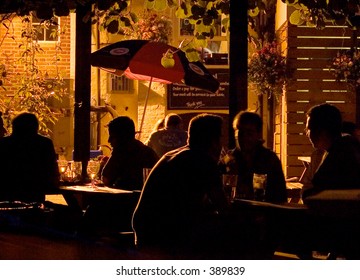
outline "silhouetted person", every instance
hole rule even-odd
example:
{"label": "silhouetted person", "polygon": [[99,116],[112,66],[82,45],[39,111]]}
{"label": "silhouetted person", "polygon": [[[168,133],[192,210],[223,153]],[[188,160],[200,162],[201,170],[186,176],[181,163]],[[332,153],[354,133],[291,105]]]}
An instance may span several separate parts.
{"label": "silhouetted person", "polygon": [[45,193],[56,189],[59,184],[59,173],[56,155],[52,140],[42,135],[38,134],[39,125],[37,117],[33,114],[29,113],[21,113],[12,120],[12,134],[0,139],[0,176],[1,180],[0,191],[0,200],[18,200],[26,202],[41,202],[45,201]]}
{"label": "silhouetted person", "polygon": [[[360,189],[360,144],[352,135],[342,134],[342,118],[340,110],[336,107],[327,103],[323,103],[310,108],[307,113],[307,119],[305,131],[314,148],[324,152],[311,181],[311,187],[303,191],[303,201],[311,207],[310,196],[317,194],[325,190]],[[303,222],[304,233],[300,232],[301,237],[297,240],[303,239],[303,243],[299,247],[303,254],[311,255],[311,250],[320,250],[337,254],[344,254],[348,258],[359,258],[359,251],[360,245],[358,236],[359,236],[360,229],[351,216],[351,211],[347,209],[347,215],[342,215],[344,207],[349,207],[344,203],[339,201],[339,212],[334,208],[333,214],[316,215],[319,210],[326,209],[326,202],[322,204],[324,208],[319,205],[310,217],[305,217]],[[301,230],[301,225],[297,227]]]}
{"label": "silhouetted person", "polygon": [[162,118],[158,120],[153,129],[153,131],[157,131],[163,129],[165,125],[165,118]]}
{"label": "silhouetted person", "polygon": [[[143,185],[143,168],[152,168],[158,160],[158,157],[152,149],[135,138],[135,126],[133,120],[126,116],[118,116],[109,122],[108,127],[109,137],[108,141],[112,147],[112,152],[102,171],[102,180],[107,186],[131,190],[141,190]],[[110,232],[131,231],[131,217],[139,196],[139,192],[135,192],[127,195],[117,196],[99,196],[89,200],[89,205],[83,219],[82,232],[89,235],[106,234]]]}
{"label": "silhouetted person", "polygon": [[182,129],[182,120],[180,116],[176,114],[172,113],[165,117],[165,127],[154,132],[150,135],[149,139],[146,144],[150,147],[156,152],[159,157],[163,156],[167,152],[183,146],[187,144],[187,132]]}
{"label": "silhouetted person", "polygon": [[[240,234],[232,224],[226,222],[226,216],[228,205],[222,186],[221,176],[218,164],[221,146],[222,117],[210,114],[201,114],[191,119],[188,130],[189,136],[187,145],[169,152],[164,155],[152,170],[145,185],[133,217],[133,226],[137,235],[137,243],[143,251],[152,248],[149,252],[154,252],[158,249],[162,252],[170,253],[173,258],[187,257],[204,258],[222,258],[229,253],[239,240],[243,241]],[[237,253],[242,254],[241,250],[236,249]],[[236,219],[231,219],[234,223]]]}
{"label": "silhouetted person", "polygon": [[272,202],[287,202],[286,184],[281,163],[277,155],[271,150],[263,146],[262,131],[262,127],[263,123],[261,117],[257,114],[253,112],[241,111],[234,118],[233,123],[233,127],[235,134],[236,144],[236,148],[230,151],[222,160],[225,165],[229,173],[238,174],[238,183],[237,194],[243,198],[254,199],[253,177],[254,173],[267,175],[265,187],[265,201]]}
{"label": "silhouetted person", "polygon": [[102,172],[102,180],[105,185],[119,188],[135,190],[141,190],[143,183],[143,168],[152,168],[158,160],[158,156],[156,154],[151,148],[145,145],[140,141],[135,138],[135,126],[133,120],[126,116],[119,116],[109,122],[108,126],[109,136],[108,141],[112,147],[112,152],[109,159],[105,165]]}
{"label": "silhouetted person", "polygon": [[312,182],[313,187],[303,194],[305,195],[314,194],[322,190],[329,189],[343,189],[360,188],[360,146],[358,141],[353,136],[347,135],[342,136],[342,118],[339,109],[332,105],[326,103],[314,106],[307,112],[306,133],[314,148],[324,150],[325,152],[323,159],[314,175]]}
{"label": "silhouetted person", "polygon": [[319,166],[314,174],[312,181],[313,187],[305,191],[303,195],[305,197],[309,195],[314,194],[326,189],[343,189],[360,188],[360,146],[358,141],[353,136],[347,135],[342,135],[342,118],[340,110],[332,105],[325,103],[311,107],[307,113],[306,133],[314,148],[323,150],[324,154]]}

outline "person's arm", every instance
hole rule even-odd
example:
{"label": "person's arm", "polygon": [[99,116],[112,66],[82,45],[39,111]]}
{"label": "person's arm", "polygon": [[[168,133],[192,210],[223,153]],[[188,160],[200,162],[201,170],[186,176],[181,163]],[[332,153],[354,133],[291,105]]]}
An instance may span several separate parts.
{"label": "person's arm", "polygon": [[56,153],[53,142],[50,139],[49,144],[49,153],[50,171],[50,178],[52,187],[57,188],[59,187],[60,183],[60,174],[57,162],[57,158]]}
{"label": "person's arm", "polygon": [[153,133],[151,133],[147,140],[146,140],[144,144],[147,146],[151,147],[152,149],[153,147],[153,141],[154,143],[153,137]]}
{"label": "person's arm", "polygon": [[268,201],[271,202],[286,202],[287,200],[286,182],[282,167],[281,162],[278,157],[274,154],[273,154],[271,159],[269,163],[270,163],[270,170],[268,174],[268,183],[266,192],[267,192],[266,196]]}
{"label": "person's arm", "polygon": [[101,179],[105,186],[111,186],[115,183],[117,176],[117,165],[113,156],[110,156],[103,168],[101,175]]}
{"label": "person's arm", "polygon": [[222,182],[221,172],[219,168],[215,163],[211,168],[207,169],[207,171],[205,177],[208,179],[207,184],[209,187],[208,192],[209,190],[209,200],[212,205],[210,206],[212,207],[217,211],[222,212],[228,209],[229,204],[223,189]]}

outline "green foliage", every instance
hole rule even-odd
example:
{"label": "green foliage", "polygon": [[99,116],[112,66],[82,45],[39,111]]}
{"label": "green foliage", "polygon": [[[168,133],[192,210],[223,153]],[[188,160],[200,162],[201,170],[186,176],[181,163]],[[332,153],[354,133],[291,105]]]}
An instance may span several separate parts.
{"label": "green foliage", "polygon": [[[38,0],[30,1],[22,0],[18,0],[18,5],[6,3],[0,5],[0,9],[15,12],[19,15],[26,15],[33,11],[37,11],[37,15],[44,19],[50,19],[54,14],[64,16],[68,15],[72,11],[76,11],[77,7],[93,4],[94,10],[89,12],[83,20],[91,20],[93,24],[99,23],[101,31],[106,31],[112,34],[124,34],[130,30],[135,32],[139,29],[138,25],[139,21],[134,13],[131,12],[131,0],[71,0],[67,1],[59,0],[46,1]],[[194,59],[195,55],[199,59],[196,49],[200,49],[204,42],[223,34],[218,34],[214,26],[215,21],[220,20],[221,24],[221,33],[226,34],[229,30],[229,26],[230,0],[144,0],[144,8],[155,14],[160,15],[167,12],[168,9],[175,9],[175,15],[180,19],[185,19],[194,25],[194,32],[192,41],[189,48],[184,49],[188,55]],[[258,17],[260,13],[271,16],[275,6],[276,0],[248,0],[248,19],[250,32],[249,35],[253,41],[264,39],[264,34],[274,32],[271,25],[263,27],[258,23]],[[140,37],[136,32],[132,37]],[[169,33],[166,29],[163,33]],[[182,45],[186,47],[189,43]],[[268,38],[272,39],[272,35]]]}
{"label": "green foliage", "polygon": [[[49,134],[48,124],[56,122],[61,113],[56,111],[49,106],[49,100],[54,99],[61,100],[62,97],[67,94],[65,83],[58,70],[57,74],[54,78],[50,78],[47,72],[39,67],[37,57],[44,52],[37,40],[37,30],[31,25],[31,16],[24,16],[22,19],[23,27],[21,31],[21,39],[18,46],[21,54],[18,64],[23,66],[23,71],[13,71],[15,78],[18,82],[18,88],[14,95],[2,95],[0,102],[0,111],[2,111],[5,124],[9,132],[11,121],[19,112],[27,111],[36,114],[39,120],[40,132],[45,135]],[[55,42],[55,55],[53,63],[57,69],[58,60],[60,60],[59,55],[61,48],[58,42]],[[2,65],[0,72],[3,76],[7,77],[7,69]],[[58,36],[59,29],[53,36]],[[3,84],[4,89],[7,87]],[[11,65],[6,66],[11,68]]]}
{"label": "green foliage", "polygon": [[92,13],[92,24],[100,24],[100,31],[106,31],[112,34],[123,34],[122,28],[131,26],[136,20],[136,15],[129,10],[130,0],[120,0],[118,1],[111,1],[113,4],[108,7],[104,7],[97,5]]}
{"label": "green foliage", "polygon": [[[129,6],[125,5],[119,6],[117,2],[107,10],[101,10],[95,9],[93,19],[93,23],[98,22],[101,30],[104,30],[112,34],[122,34],[132,38],[155,40],[159,41],[159,37],[168,37],[171,33],[169,29],[170,25],[165,23],[160,27],[156,24],[153,25],[159,35],[155,36],[152,31],[138,32],[143,29],[141,25],[145,26],[150,24],[149,18],[153,15],[158,15],[158,19],[168,9],[175,9],[176,18],[188,20],[190,24],[194,24],[194,29],[193,38],[185,41],[180,47],[186,54],[189,60],[194,61],[201,59],[197,50],[207,46],[207,42],[217,36],[223,36],[217,33],[214,23],[220,19],[221,25],[221,32],[225,34],[229,31],[229,24],[230,0],[180,0],[178,5],[176,0],[144,0],[145,12],[137,18],[134,14],[129,11]],[[274,28],[267,27],[265,32],[256,20],[260,12],[271,15],[270,10],[274,10],[274,0],[267,0],[261,1],[249,0],[249,11],[248,15],[249,26],[256,35],[252,40],[260,40],[264,39],[263,33],[272,32]],[[160,39],[160,41],[166,42],[171,40]],[[165,36],[159,36],[160,32]]]}
{"label": "green foliage", "polygon": [[[195,38],[203,38],[212,39],[215,35],[219,36],[222,34],[216,34],[216,31],[214,27],[214,24],[217,19],[222,16],[225,18],[229,16],[229,9],[230,1],[228,0],[199,1],[193,0],[182,0],[176,11],[176,15],[178,18],[185,19],[189,20],[190,23],[195,25],[194,34]],[[224,26],[224,32],[228,31],[228,26]]]}
{"label": "green foliage", "polygon": [[282,2],[296,9],[290,16],[290,22],[295,25],[299,25],[306,24],[310,26],[313,26],[319,29],[323,29],[327,24],[342,25],[347,25],[350,27],[355,27],[360,26],[359,10],[360,0],[282,0]]}
{"label": "green foliage", "polygon": [[163,15],[159,15],[149,10],[144,10],[138,19],[131,16],[131,20],[128,25],[121,28],[121,32],[131,39],[139,39],[155,41],[159,42],[168,43],[171,41],[172,29],[172,22],[167,16]]}

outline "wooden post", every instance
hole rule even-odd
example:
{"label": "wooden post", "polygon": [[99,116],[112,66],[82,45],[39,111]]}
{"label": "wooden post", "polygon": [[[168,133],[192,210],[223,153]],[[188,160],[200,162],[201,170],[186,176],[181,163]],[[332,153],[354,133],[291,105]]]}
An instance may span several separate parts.
{"label": "wooden post", "polygon": [[[355,91],[356,111],[356,118],[355,122],[357,126],[360,126],[360,87],[358,86],[355,87]],[[358,50],[357,41],[358,32],[356,27],[354,30],[353,28],[352,41],[352,46],[354,51],[356,51]]]}
{"label": "wooden post", "polygon": [[87,163],[90,157],[90,111],[91,89],[91,68],[90,64],[91,44],[91,21],[84,22],[83,19],[91,10],[91,5],[78,5],[76,12],[76,46],[75,55],[76,59],[75,64],[75,88],[74,133],[74,161],[82,161],[83,177],[86,177],[86,169]]}
{"label": "wooden post", "polygon": [[248,88],[247,90],[248,82],[247,76],[248,46],[248,42],[247,38],[248,34],[248,1],[230,0],[230,36],[229,59],[230,76],[229,83],[229,148],[235,147],[235,141],[232,126],[232,122],[235,115],[241,110],[247,109],[248,105]]}

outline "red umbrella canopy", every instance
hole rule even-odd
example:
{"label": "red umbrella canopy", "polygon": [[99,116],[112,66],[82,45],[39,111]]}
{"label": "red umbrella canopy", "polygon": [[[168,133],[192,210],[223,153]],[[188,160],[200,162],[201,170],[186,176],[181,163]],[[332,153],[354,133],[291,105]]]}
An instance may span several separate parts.
{"label": "red umbrella canopy", "polygon": [[[129,79],[144,80],[150,81],[151,77],[153,81],[165,83],[177,83],[204,89],[215,93],[219,87],[219,83],[205,67],[201,62],[189,62],[184,52],[179,49],[164,43],[145,40],[123,40],[115,43],[98,50],[91,54],[91,65],[103,68],[108,71],[112,72],[117,75],[125,74]],[[166,69],[160,62],[166,52],[173,53],[174,66]]]}

